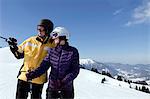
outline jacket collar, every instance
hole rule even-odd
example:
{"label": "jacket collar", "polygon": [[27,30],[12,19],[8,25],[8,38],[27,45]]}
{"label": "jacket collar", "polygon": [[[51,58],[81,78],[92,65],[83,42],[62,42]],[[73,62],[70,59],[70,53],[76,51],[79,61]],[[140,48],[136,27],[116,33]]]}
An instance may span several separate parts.
{"label": "jacket collar", "polygon": [[37,36],[36,39],[38,41],[42,43],[42,44],[46,44],[48,42],[49,38],[49,36],[48,36],[43,40],[44,39],[39,36]]}
{"label": "jacket collar", "polygon": [[62,50],[66,50],[69,46],[69,43],[67,42],[66,41],[65,45],[60,45],[56,46],[55,50],[59,52]]}

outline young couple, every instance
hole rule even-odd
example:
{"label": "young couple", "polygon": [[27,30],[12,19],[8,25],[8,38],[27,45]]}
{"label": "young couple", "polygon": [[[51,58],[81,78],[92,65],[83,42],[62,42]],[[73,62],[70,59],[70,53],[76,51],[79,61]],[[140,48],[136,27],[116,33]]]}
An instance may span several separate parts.
{"label": "young couple", "polygon": [[47,19],[42,19],[38,25],[37,26],[38,35],[36,36],[31,37],[26,40],[21,44],[17,47],[17,41],[13,38],[9,38],[8,44],[9,42],[11,52],[12,52],[17,59],[25,58],[24,59],[23,64],[20,70],[18,75],[18,79],[16,95],[16,99],[27,99],[29,91],[31,91],[32,92],[31,97],[33,99],[41,99],[41,96],[44,83],[47,82],[47,71],[51,66],[50,74],[48,80],[48,86],[46,92],[46,99],[74,99],[74,90],[73,81],[77,76],[79,73],[79,55],[78,50],[74,47],[70,46],[68,42],[69,38],[69,32],[63,27],[57,27],[53,30],[53,23],[51,20]]}

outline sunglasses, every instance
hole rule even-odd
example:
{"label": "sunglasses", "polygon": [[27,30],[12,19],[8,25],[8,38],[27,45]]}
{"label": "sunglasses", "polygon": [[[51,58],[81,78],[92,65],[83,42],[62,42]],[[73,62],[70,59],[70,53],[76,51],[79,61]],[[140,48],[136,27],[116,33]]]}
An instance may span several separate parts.
{"label": "sunglasses", "polygon": [[40,32],[41,32],[45,31],[44,27],[41,26],[37,26],[37,30]]}

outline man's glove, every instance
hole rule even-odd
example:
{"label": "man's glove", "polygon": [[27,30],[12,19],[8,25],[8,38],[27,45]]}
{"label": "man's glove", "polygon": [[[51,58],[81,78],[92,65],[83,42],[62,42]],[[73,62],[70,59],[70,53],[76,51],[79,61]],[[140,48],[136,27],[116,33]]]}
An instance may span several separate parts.
{"label": "man's glove", "polygon": [[33,79],[34,75],[34,73],[33,72],[30,72],[26,73],[26,75],[27,81],[31,81]]}
{"label": "man's glove", "polygon": [[17,40],[14,38],[10,38],[12,37],[8,38],[8,41],[7,41],[9,45],[11,50],[16,51],[18,50],[17,44]]}

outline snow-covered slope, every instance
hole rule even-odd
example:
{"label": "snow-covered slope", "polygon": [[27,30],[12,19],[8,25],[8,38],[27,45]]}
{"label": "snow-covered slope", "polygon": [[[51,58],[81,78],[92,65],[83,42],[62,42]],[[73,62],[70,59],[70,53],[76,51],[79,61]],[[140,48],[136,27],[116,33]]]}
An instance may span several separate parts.
{"label": "snow-covered slope", "polygon": [[[75,99],[150,99],[150,94],[149,94],[131,89],[127,83],[118,81],[114,79],[98,74],[94,73],[94,72],[82,69],[80,69],[80,72],[78,77],[76,78],[74,83],[75,87]],[[8,48],[1,48],[0,51],[0,91],[0,99],[14,99],[15,97],[16,88],[17,80],[16,76],[17,76],[19,69],[22,63],[22,60],[19,61],[15,59],[11,53],[10,52]],[[48,83],[46,83],[43,90],[43,96],[42,94],[43,99],[45,99],[45,95],[47,84]],[[107,81],[103,84],[101,83],[101,79],[103,78],[105,77]]]}
{"label": "snow-covered slope", "polygon": [[0,48],[0,63],[15,63],[19,61],[20,61],[22,60],[17,60],[11,52],[9,48],[7,47],[3,48]]}
{"label": "snow-covered slope", "polygon": [[[129,84],[124,82],[118,81],[114,79],[101,75],[95,73],[87,70],[82,70],[82,68],[79,76],[75,81],[75,85],[77,99],[137,99],[146,99],[150,98],[150,94],[145,94],[147,93],[140,92],[134,89],[129,88]],[[103,84],[101,83],[101,79],[103,78],[105,77],[107,81]]]}

